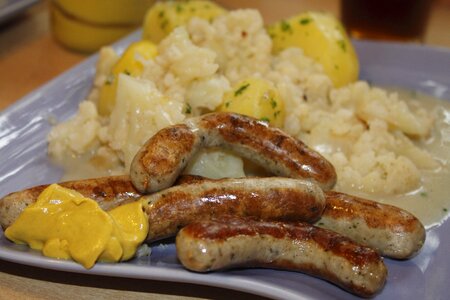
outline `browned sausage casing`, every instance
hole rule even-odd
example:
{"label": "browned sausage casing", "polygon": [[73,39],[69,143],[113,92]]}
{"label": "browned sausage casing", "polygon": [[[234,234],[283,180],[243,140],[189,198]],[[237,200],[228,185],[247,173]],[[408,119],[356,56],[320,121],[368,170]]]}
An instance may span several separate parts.
{"label": "browned sausage casing", "polygon": [[[376,250],[383,256],[398,259],[407,259],[419,252],[425,241],[426,233],[424,226],[417,218],[410,213],[402,209],[392,206],[334,191],[327,191],[325,194],[326,205],[321,217],[315,224],[320,227],[332,230],[352,239],[357,242],[370,247]],[[208,180],[214,180],[198,176],[189,175],[180,177],[177,181],[177,184],[197,182]]]}
{"label": "browned sausage casing", "polygon": [[[84,196],[97,201],[102,209],[107,210],[111,209],[125,203],[131,202],[141,197],[141,195],[133,186],[128,176],[112,176],[99,178],[64,182],[59,184],[64,187],[75,190]],[[39,195],[48,185],[40,185],[22,191],[11,193],[0,199],[0,224],[4,230],[11,225],[25,208],[36,201]]]}
{"label": "browned sausage casing", "polygon": [[348,237],[360,243],[371,247],[377,250],[381,255],[397,259],[404,259],[412,257],[420,250],[424,243],[426,235],[425,229],[422,223],[414,216],[406,211],[396,207],[364,199],[338,192],[329,191],[325,193],[326,203],[326,207],[321,218],[316,224],[321,227],[330,229]]}
{"label": "browned sausage casing", "polygon": [[323,193],[319,186],[311,182],[297,179],[273,177],[271,178],[258,178],[224,179],[213,181],[204,181],[178,185],[154,194],[142,197],[144,210],[149,217],[149,226],[148,241],[156,240],[175,235],[178,230],[192,222],[200,220],[205,220],[229,214],[241,216],[251,216],[267,220],[302,221],[312,222],[317,220],[322,213],[325,203]]}
{"label": "browned sausage casing", "polygon": [[171,186],[184,168],[201,147],[221,147],[227,149],[260,165],[276,176],[311,179],[315,181],[325,190],[331,189],[336,181],[336,174],[333,166],[323,157],[300,141],[291,137],[280,130],[269,126],[264,122],[242,115],[231,113],[213,113],[190,119],[183,124],[176,125],[162,129],[149,139],[136,155],[131,165],[130,174],[133,183],[137,189],[143,193],[155,192]]}
{"label": "browned sausage casing", "polygon": [[325,279],[357,295],[367,297],[373,295],[383,288],[387,275],[387,270],[380,256],[373,249],[357,244],[351,240],[334,232],[304,223],[289,223],[260,221],[232,217],[192,223],[181,230],[178,234],[176,240],[177,255],[182,264],[188,269],[199,272],[204,272],[235,267],[264,267],[299,271]]}

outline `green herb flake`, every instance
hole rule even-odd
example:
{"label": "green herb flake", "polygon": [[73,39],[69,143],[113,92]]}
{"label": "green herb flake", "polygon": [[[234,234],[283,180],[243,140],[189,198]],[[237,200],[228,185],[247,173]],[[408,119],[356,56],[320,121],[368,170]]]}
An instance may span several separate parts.
{"label": "green herb flake", "polygon": [[422,197],[426,197],[429,195],[425,192],[421,192],[420,195]]}
{"label": "green herb flake", "polygon": [[183,8],[179,3],[176,7],[176,11],[177,13],[181,13],[183,10]]}
{"label": "green herb flake", "polygon": [[230,102],[226,102],[225,105],[226,109],[227,108],[229,107],[231,103]]}
{"label": "green herb flake", "polygon": [[299,23],[302,25],[306,25],[312,22],[312,19],[310,18],[303,18],[299,20]]}
{"label": "green herb flake", "polygon": [[449,210],[447,208],[443,208],[443,211],[446,212]]}
{"label": "green herb flake", "polygon": [[248,82],[247,84],[243,85],[237,89],[234,93],[234,95],[235,97],[242,94],[250,85]]}
{"label": "green herb flake", "polygon": [[274,114],[274,118],[276,118],[280,115],[281,111],[276,111]]}
{"label": "green herb flake", "polygon": [[186,104],[185,113],[187,114],[191,114],[192,112],[192,108],[189,103]]}
{"label": "green herb flake", "polygon": [[161,10],[158,15],[159,18],[163,18],[165,13],[163,10]]}
{"label": "green herb flake", "polygon": [[281,30],[284,32],[291,32],[292,34],[292,29],[290,24],[286,21],[283,20],[280,25],[281,26]]}
{"label": "green herb flake", "polygon": [[277,107],[277,102],[272,98],[270,98],[270,104],[273,110],[274,109]]}
{"label": "green herb flake", "polygon": [[131,72],[127,70],[124,70],[123,73],[129,76],[131,75]]}
{"label": "green herb flake", "polygon": [[161,23],[161,26],[160,24],[161,29],[165,29],[168,25],[169,23],[168,19],[164,19]]}
{"label": "green herb flake", "polygon": [[270,119],[266,117],[262,117],[261,119],[260,117],[260,121],[261,121],[269,123],[270,121]]}
{"label": "green herb flake", "polygon": [[337,42],[339,46],[342,50],[342,51],[346,52],[346,44],[344,40],[341,40],[337,41]]}
{"label": "green herb flake", "polygon": [[318,224],[319,226],[323,226],[325,224],[323,222],[319,222]]}

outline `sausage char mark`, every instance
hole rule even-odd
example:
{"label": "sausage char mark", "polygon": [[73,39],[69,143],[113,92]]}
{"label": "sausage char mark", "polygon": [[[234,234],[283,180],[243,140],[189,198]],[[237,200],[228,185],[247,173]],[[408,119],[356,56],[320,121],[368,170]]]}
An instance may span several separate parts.
{"label": "sausage char mark", "polygon": [[276,176],[314,180],[325,190],[331,189],[336,181],[336,174],[333,166],[323,157],[318,153],[307,147],[304,143],[265,123],[249,117],[232,113],[213,113],[194,118],[188,119],[184,123],[165,128],[158,132],[146,142],[136,155],[131,165],[130,174],[133,183],[137,189],[143,193],[155,192],[171,186],[193,156],[203,147],[220,147],[231,150],[237,154],[254,162]]}
{"label": "sausage char mark", "polygon": [[277,222],[227,216],[217,219],[192,223],[181,230],[177,235],[176,244],[178,258],[185,267],[193,271],[205,272],[237,267],[262,267],[298,271],[327,280],[357,295],[367,297],[372,296],[383,288],[387,275],[387,270],[380,255],[371,248],[360,245],[332,231],[316,227],[310,224],[298,222],[292,223]]}
{"label": "sausage char mark", "polygon": [[325,203],[323,193],[319,186],[311,182],[297,179],[271,177],[273,178],[256,178],[224,179],[212,181],[202,181],[178,185],[154,194],[142,197],[145,211],[149,219],[149,226],[148,241],[156,240],[175,235],[178,230],[192,222],[199,220],[205,220],[229,214],[241,216],[251,216],[267,220],[300,221],[312,222],[318,219],[322,213]]}

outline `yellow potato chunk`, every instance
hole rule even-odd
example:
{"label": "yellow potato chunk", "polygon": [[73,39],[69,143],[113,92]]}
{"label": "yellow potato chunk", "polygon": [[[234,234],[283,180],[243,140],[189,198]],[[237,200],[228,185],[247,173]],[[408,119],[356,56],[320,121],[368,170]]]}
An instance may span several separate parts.
{"label": "yellow potato chunk", "polygon": [[333,82],[335,87],[339,87],[357,80],[359,71],[359,63],[354,49],[343,27],[339,21],[330,14],[315,12],[306,12],[268,26],[267,30],[273,41],[273,52],[277,53],[289,47],[298,47],[302,49],[306,55],[313,58],[322,65],[326,74],[330,77]]}
{"label": "yellow potato chunk", "polygon": [[186,24],[192,17],[196,17],[208,20],[211,20],[220,15],[224,14],[226,10],[211,1],[199,0],[195,0],[191,1],[162,1],[157,3],[149,9],[144,19],[143,32],[143,38],[158,43],[172,31],[176,27]]}
{"label": "yellow potato chunk", "polygon": [[101,115],[109,115],[113,109],[116,101],[117,84],[118,82],[119,74],[124,73],[133,77],[137,77],[141,75],[144,66],[142,60],[147,60],[157,56],[157,47],[151,41],[143,40],[131,44],[113,67],[112,70],[104,84],[100,89],[100,95],[98,103],[98,110]]}
{"label": "yellow potato chunk", "polygon": [[226,112],[234,112],[253,117],[268,122],[272,125],[279,127],[283,127],[285,114],[284,103],[279,94],[276,88],[273,84],[266,80],[258,78],[249,78],[238,83],[229,91],[225,94],[222,104],[219,108],[219,111]]}

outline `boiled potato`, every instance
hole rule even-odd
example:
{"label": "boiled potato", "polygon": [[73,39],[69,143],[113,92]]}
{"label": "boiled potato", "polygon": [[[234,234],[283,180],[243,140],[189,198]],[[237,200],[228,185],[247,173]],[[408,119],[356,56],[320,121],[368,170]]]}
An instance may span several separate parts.
{"label": "boiled potato", "polygon": [[275,126],[282,127],[284,123],[285,112],[284,107],[284,103],[274,85],[266,80],[258,78],[249,78],[238,83],[229,91],[225,94],[222,104],[219,108],[219,111],[241,113],[239,114],[247,115],[262,120],[266,121]]}
{"label": "boiled potato", "polygon": [[149,138],[160,129],[180,122],[184,119],[184,115],[182,114],[183,104],[171,101],[165,96],[159,92],[152,82],[144,79],[135,78],[124,74],[119,74],[116,104],[111,113],[108,131],[110,138],[109,146],[123,155],[122,158],[124,160],[127,171],[132,160],[138,150],[145,142]]}
{"label": "boiled potato", "polygon": [[217,179],[224,178],[238,178],[245,177],[244,164],[242,158],[230,152],[220,149],[216,149],[202,149],[189,163],[184,172],[185,174],[197,175],[209,178]]}
{"label": "boiled potato", "polygon": [[131,44],[113,67],[112,70],[104,84],[100,89],[100,94],[98,104],[98,110],[101,115],[109,115],[113,109],[116,101],[116,94],[119,74],[124,73],[133,77],[141,75],[143,68],[142,59],[147,60],[157,56],[157,48],[151,41],[143,40]]}
{"label": "boiled potato", "polygon": [[284,20],[268,26],[267,30],[273,41],[273,52],[277,53],[289,47],[298,47],[302,49],[306,55],[313,58],[322,65],[326,74],[330,77],[333,82],[335,87],[339,87],[357,80],[359,71],[359,63],[354,49],[343,27],[339,21],[331,15],[323,13],[313,12],[305,12],[286,20]]}
{"label": "boiled potato", "polygon": [[227,11],[211,1],[199,0],[194,0],[192,1],[175,1],[159,2],[154,5],[147,13],[144,20],[143,31],[143,38],[158,43],[165,37],[175,28],[185,24],[193,17],[197,17],[208,20],[211,20],[220,15],[225,13]]}

